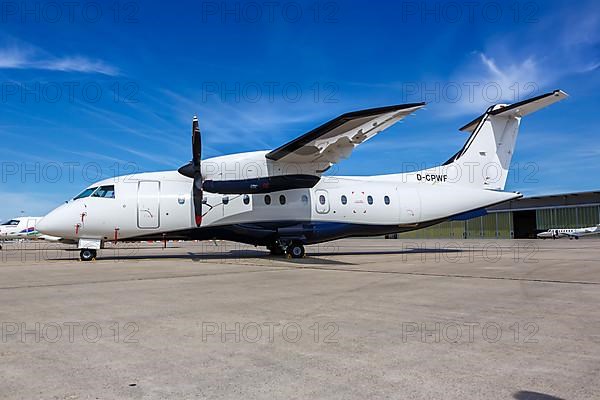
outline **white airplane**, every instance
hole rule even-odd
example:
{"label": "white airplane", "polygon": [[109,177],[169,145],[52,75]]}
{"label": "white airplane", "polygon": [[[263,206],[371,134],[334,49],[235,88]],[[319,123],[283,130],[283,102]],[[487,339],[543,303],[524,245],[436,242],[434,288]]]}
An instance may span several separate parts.
{"label": "white airplane", "polygon": [[598,234],[600,234],[600,224],[593,227],[580,228],[564,229],[549,229],[548,231],[539,233],[537,235],[538,238],[545,239],[549,238],[556,239],[566,237],[570,239],[578,239],[583,236]]}
{"label": "white airplane", "polygon": [[425,105],[421,103],[390,106],[347,113],[332,120],[274,150],[242,153],[201,160],[201,137],[196,116],[192,125],[192,161],[177,170],[136,174],[104,180],[91,185],[74,198],[51,212],[38,224],[38,229],[46,234],[78,241],[81,261],[93,260],[105,241],[188,240],[223,239],[266,247],[274,254],[285,254],[296,259],[305,255],[304,246],[352,236],[381,235],[409,231],[433,225],[458,215],[521,197],[521,193],[503,192],[522,117],[567,97],[566,92],[556,91],[510,105],[495,105],[460,130],[471,133],[464,146],[443,165],[415,172],[375,176],[322,176],[327,169],[350,154],[354,148]]}
{"label": "white airplane", "polygon": [[[60,238],[42,234],[35,228],[37,224],[43,217],[17,217],[19,218],[14,218],[4,223],[0,224],[0,241],[19,239],[39,239],[53,241],[59,241]],[[0,243],[0,249],[2,249],[2,245]]]}

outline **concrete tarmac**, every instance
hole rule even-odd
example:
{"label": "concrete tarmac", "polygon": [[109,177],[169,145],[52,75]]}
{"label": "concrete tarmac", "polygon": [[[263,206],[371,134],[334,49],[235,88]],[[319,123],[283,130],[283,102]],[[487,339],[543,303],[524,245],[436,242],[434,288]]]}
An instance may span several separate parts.
{"label": "concrete tarmac", "polygon": [[169,243],[165,250],[160,243],[118,244],[101,251],[96,262],[78,262],[78,252],[68,246],[39,242],[5,244],[0,253],[0,399],[239,399],[308,398],[347,399],[383,398],[402,399],[597,399],[600,395],[600,240],[413,240],[347,239],[307,248],[307,258],[297,260],[269,256],[264,249],[227,242]]}

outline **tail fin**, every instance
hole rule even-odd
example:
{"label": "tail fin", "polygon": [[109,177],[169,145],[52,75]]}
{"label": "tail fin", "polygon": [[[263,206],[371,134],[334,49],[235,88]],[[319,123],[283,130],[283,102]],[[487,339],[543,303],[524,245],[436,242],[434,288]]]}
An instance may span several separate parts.
{"label": "tail fin", "polygon": [[447,167],[456,167],[460,173],[459,182],[474,186],[489,189],[504,189],[522,117],[530,114],[567,97],[566,93],[560,90],[556,90],[552,92],[510,105],[496,105],[491,107],[482,115],[461,128],[459,130],[472,133],[463,148],[443,165]]}

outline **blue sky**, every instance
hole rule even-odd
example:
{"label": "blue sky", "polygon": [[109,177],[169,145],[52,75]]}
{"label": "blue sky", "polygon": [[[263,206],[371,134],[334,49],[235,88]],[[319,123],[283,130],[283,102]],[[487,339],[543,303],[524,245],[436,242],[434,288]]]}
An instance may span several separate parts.
{"label": "blue sky", "polygon": [[427,101],[429,106],[360,147],[334,169],[337,174],[367,175],[399,172],[413,165],[433,166],[448,159],[467,139],[457,129],[494,103],[515,101],[560,87],[572,96],[565,101],[524,119],[507,190],[518,190],[527,195],[600,189],[600,139],[598,111],[600,104],[600,8],[595,1],[543,1],[491,2],[392,2],[225,2],[217,1],[181,2],[70,2],[5,2],[0,12],[0,75],[1,85],[0,152],[0,220],[24,213],[42,215],[93,181],[119,173],[174,169],[190,160],[190,118],[197,112],[203,133],[204,157],[275,147],[346,111],[406,102]]}

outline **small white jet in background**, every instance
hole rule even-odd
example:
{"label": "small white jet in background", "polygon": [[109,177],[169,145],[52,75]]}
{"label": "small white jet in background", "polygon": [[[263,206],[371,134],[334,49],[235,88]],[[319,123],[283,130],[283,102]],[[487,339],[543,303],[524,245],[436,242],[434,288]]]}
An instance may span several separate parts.
{"label": "small white jet in background", "polygon": [[596,234],[600,234],[600,224],[593,227],[565,229],[549,229],[548,231],[542,232],[537,235],[538,238],[545,239],[549,238],[556,239],[565,237],[569,237],[569,239],[579,239],[579,237]]}
{"label": "small white jet in background", "polygon": [[[38,221],[44,217],[19,217],[0,224],[0,241],[19,239],[37,239],[53,241],[59,241],[61,238],[42,234],[36,228]],[[2,245],[0,243],[0,249],[2,249]]]}

